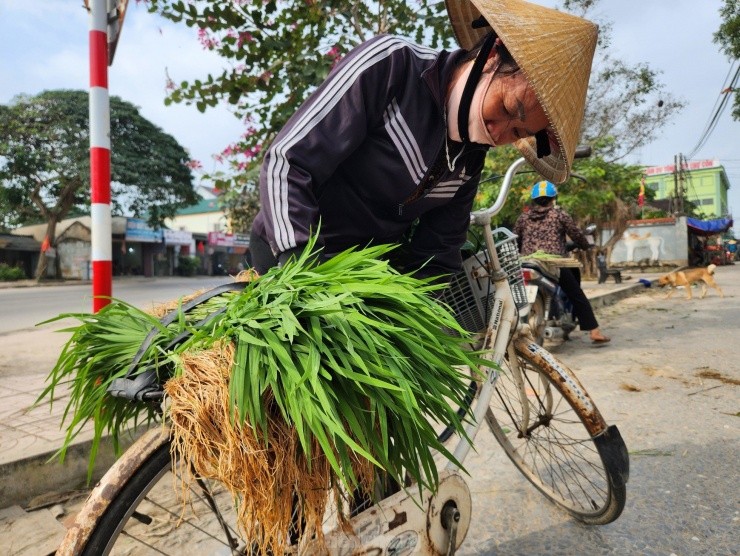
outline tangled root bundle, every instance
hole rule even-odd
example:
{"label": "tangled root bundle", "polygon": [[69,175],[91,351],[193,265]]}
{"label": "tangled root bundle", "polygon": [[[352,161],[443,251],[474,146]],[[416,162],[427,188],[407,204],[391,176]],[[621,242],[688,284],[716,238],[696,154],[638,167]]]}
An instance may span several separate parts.
{"label": "tangled root bundle", "polygon": [[[232,344],[222,344],[209,350],[182,355],[182,375],[167,382],[165,390],[171,400],[170,415],[173,434],[172,450],[175,458],[190,463],[189,471],[182,477],[183,499],[187,502],[190,485],[195,478],[211,479],[222,483],[229,491],[237,508],[238,524],[245,537],[259,547],[261,553],[280,553],[284,550],[288,531],[293,531],[302,539],[316,538],[322,541],[322,523],[329,501],[333,498],[338,508],[340,521],[346,525],[342,492],[326,457],[316,443],[309,463],[302,450],[294,427],[285,422],[277,411],[272,397],[268,395],[265,400],[270,416],[267,439],[246,422],[242,424],[232,412],[229,400],[229,379],[233,368],[234,350]],[[373,464],[357,459],[355,470],[365,493],[372,487]]]}

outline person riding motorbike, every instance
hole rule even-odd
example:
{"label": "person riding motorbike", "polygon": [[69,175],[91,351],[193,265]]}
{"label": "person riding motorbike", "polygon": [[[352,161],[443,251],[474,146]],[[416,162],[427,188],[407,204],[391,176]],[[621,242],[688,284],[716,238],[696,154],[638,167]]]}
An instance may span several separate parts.
{"label": "person riding motorbike", "polygon": [[[567,212],[556,206],[557,187],[549,181],[539,181],[532,186],[530,208],[518,217],[513,230],[517,237],[520,254],[524,256],[540,251],[561,256],[567,256],[566,235],[578,248],[587,249],[591,246],[586,237]],[[592,342],[602,344],[611,341],[601,331],[591,305],[581,287],[580,269],[563,267],[560,271],[558,283],[573,305],[573,312],[578,321],[581,330],[588,331]]]}

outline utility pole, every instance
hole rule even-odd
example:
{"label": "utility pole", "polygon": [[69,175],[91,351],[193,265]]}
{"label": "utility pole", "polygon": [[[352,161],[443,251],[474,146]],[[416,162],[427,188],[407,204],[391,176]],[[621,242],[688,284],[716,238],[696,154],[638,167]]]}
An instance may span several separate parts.
{"label": "utility pole", "polygon": [[684,214],[684,182],[685,178],[684,171],[684,163],[683,165],[684,158],[682,153],[674,156],[674,213],[680,216]]}
{"label": "utility pole", "polygon": [[671,211],[674,215],[678,215],[678,190],[679,192],[678,183],[678,176],[679,168],[678,155],[674,155],[674,188],[672,198],[672,203]]}
{"label": "utility pole", "polygon": [[93,312],[97,312],[110,302],[112,294],[112,230],[111,199],[110,108],[108,86],[108,66],[112,64],[113,58],[128,0],[86,0],[85,5],[90,14],[89,47],[90,72],[89,95],[90,135],[91,217],[91,251]]}

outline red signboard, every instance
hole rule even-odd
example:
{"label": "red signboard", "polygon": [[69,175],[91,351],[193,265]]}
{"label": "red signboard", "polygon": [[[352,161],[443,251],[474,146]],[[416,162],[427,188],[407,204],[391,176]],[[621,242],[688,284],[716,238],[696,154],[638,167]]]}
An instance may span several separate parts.
{"label": "red signboard", "polygon": [[[697,170],[709,168],[721,167],[719,160],[714,160],[690,161],[683,165],[683,170]],[[674,173],[676,168],[675,165],[667,165],[665,166],[659,166],[649,167],[644,170],[644,173],[649,176],[664,174],[670,174]]]}

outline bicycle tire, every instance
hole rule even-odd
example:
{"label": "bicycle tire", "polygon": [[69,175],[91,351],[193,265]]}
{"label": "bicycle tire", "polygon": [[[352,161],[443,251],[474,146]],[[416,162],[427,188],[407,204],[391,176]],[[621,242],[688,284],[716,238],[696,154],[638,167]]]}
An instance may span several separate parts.
{"label": "bicycle tire", "polygon": [[610,523],[618,518],[625,505],[629,466],[627,449],[615,426],[608,426],[593,402],[571,370],[530,339],[520,338],[514,342],[513,349],[522,370],[524,389],[518,388],[507,354],[486,415],[486,420],[495,437],[519,471],[546,497],[584,523],[594,525]]}
{"label": "bicycle tire", "polygon": [[[124,553],[128,556],[159,554],[226,554],[255,556],[262,553],[258,550],[259,543],[243,537],[237,526],[236,512],[232,496],[222,484],[212,480],[196,479],[190,487],[191,495],[187,504],[183,503],[180,479],[172,476],[184,462],[173,465],[170,438],[159,430],[133,445],[114,465],[100,482],[79,513],[76,522],[68,531],[59,551],[58,555],[101,556]],[[295,554],[304,540],[292,530],[284,532],[290,540],[285,554]],[[336,506],[330,506],[324,516],[324,528],[330,530],[339,525]],[[371,503],[354,509],[356,513],[368,508]],[[395,489],[384,493],[389,496]],[[348,496],[346,503],[353,503]],[[308,550],[312,540],[308,539]]]}
{"label": "bicycle tire", "polygon": [[545,316],[546,310],[546,297],[540,292],[538,292],[534,302],[531,307],[528,319],[528,323],[530,327],[531,333],[536,343],[541,346],[544,345]]}
{"label": "bicycle tire", "polygon": [[[212,486],[210,492],[215,502],[219,504],[220,516],[208,508],[207,499],[197,496],[191,497],[192,505],[185,507],[178,493],[179,489],[173,481],[170,442],[166,441],[137,467],[132,469],[126,481],[96,521],[80,554],[84,556],[98,556],[123,552],[127,554],[178,554],[231,553],[232,546],[224,531],[229,531],[234,544],[244,549],[245,543],[239,540],[232,501],[228,492],[218,493]],[[228,525],[228,530],[222,527],[219,517]],[[204,509],[209,509],[211,516],[206,515]],[[224,552],[213,552],[222,547]]]}

